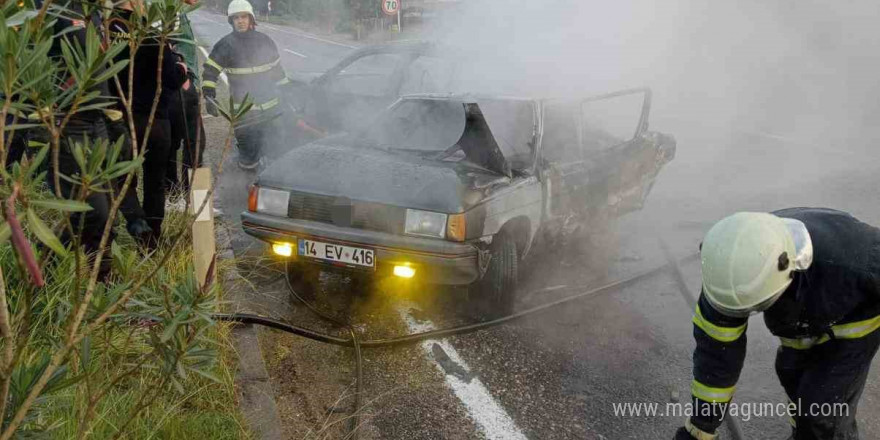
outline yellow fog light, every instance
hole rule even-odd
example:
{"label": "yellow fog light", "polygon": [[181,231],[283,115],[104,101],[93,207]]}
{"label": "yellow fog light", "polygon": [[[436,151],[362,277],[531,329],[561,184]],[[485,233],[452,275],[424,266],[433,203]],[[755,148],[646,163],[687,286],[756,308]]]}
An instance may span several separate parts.
{"label": "yellow fog light", "polygon": [[405,278],[410,278],[414,277],[415,273],[415,269],[411,267],[407,266],[402,266],[398,265],[393,267],[393,274],[398,277]]}
{"label": "yellow fog light", "polygon": [[291,243],[275,243],[272,245],[272,249],[275,254],[286,257],[290,257],[293,253],[293,249]]}

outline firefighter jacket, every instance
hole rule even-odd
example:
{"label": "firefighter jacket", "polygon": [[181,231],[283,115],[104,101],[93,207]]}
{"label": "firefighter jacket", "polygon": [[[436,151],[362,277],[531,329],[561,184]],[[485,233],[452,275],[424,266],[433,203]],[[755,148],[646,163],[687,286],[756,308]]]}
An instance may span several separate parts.
{"label": "firefighter jacket", "polygon": [[[172,49],[170,44],[166,40],[164,48],[160,47],[162,41],[155,36],[150,36],[141,42],[132,63],[117,74],[119,90],[115,81],[111,84],[111,89],[117,97],[129,96],[129,70],[133,67],[132,109],[134,114],[145,115],[150,114],[156,96],[158,84],[157,72],[161,58],[162,67],[161,72],[162,83],[155,115],[155,119],[168,119],[168,104],[172,93],[176,93],[185,82],[187,78],[185,70],[178,63],[181,59]],[[110,20],[108,25],[111,40],[128,42],[131,38],[128,22],[137,18],[131,11],[119,11],[116,17]],[[131,59],[130,50],[127,43],[125,48],[117,56],[115,62]]]}
{"label": "firefighter jacket", "polygon": [[270,37],[254,30],[244,32],[233,32],[220,40],[213,48],[203,67],[203,94],[210,99],[215,96],[216,81],[221,73],[225,73],[228,78],[231,94],[237,106],[244,100],[245,94],[249,96],[253,105],[252,110],[267,112],[280,112],[279,87],[289,83],[280,64],[281,60],[276,46]]}
{"label": "firefighter jacket", "polygon": [[[795,272],[791,285],[773,305],[763,313],[765,324],[772,334],[779,337],[784,349],[803,350],[837,339],[852,339],[863,338],[880,328],[880,229],[861,222],[847,213],[830,209],[810,208],[793,208],[773,212],[779,217],[797,219],[804,223],[811,236],[813,248],[813,264],[804,272]],[[690,423],[704,432],[714,433],[722,421],[724,404],[731,401],[745,360],[747,318],[732,318],[714,310],[702,292],[693,318],[696,346],[693,357],[693,372],[692,393],[694,405]]]}

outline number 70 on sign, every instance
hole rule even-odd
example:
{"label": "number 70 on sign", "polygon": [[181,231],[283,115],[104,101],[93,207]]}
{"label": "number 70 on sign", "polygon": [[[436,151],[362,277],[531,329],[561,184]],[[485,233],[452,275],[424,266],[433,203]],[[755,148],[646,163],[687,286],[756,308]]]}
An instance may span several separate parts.
{"label": "number 70 on sign", "polygon": [[400,8],[400,0],[382,0],[382,8],[384,13],[391,15],[397,14]]}

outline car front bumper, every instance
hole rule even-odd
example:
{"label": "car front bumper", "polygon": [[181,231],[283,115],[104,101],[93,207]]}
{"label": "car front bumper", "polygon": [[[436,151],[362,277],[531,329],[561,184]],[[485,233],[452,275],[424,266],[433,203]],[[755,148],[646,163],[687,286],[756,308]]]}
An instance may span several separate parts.
{"label": "car front bumper", "polygon": [[[390,276],[395,265],[407,265],[416,269],[416,279],[432,284],[453,285],[468,285],[479,279],[481,275],[480,266],[481,252],[474,244],[452,242],[426,238],[404,236],[382,232],[342,227],[324,223],[273,216],[245,211],[242,215],[242,225],[245,233],[270,243],[287,242],[296,245],[296,240],[300,238],[335,244],[371,249],[375,251],[376,262],[375,275],[380,276]],[[322,261],[305,257],[298,257],[305,261],[321,264],[327,264]],[[352,269],[362,273],[366,269]],[[292,258],[298,258],[295,254]]]}

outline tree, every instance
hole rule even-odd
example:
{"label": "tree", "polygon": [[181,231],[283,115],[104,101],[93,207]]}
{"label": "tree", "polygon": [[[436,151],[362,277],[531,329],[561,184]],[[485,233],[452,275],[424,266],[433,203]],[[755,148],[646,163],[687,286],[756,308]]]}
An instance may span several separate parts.
{"label": "tree", "polygon": [[[3,222],[0,226],[0,256],[9,256],[0,267],[0,440],[47,428],[40,423],[39,410],[48,395],[84,383],[82,407],[78,409],[79,437],[87,437],[97,404],[120,383],[133,378],[149,382],[153,391],[142,396],[132,410],[132,420],[161,393],[182,391],[181,381],[188,373],[208,376],[215,354],[204,339],[204,331],[213,324],[209,314],[216,306],[216,291],[210,280],[201,286],[191,277],[180,284],[168,279],[166,270],[172,250],[183,244],[183,232],[172,238],[166,252],[121,264],[125,273],[105,283],[97,280],[102,259],[131,259],[109,243],[123,194],[136,180],[136,173],[145,156],[147,141],[131,138],[132,160],[121,160],[122,140],[93,140],[71,147],[81,171],[73,175],[60,175],[58,159],[62,135],[74,113],[105,109],[111,104],[93,91],[96,83],[117,80],[115,75],[133,61],[113,62],[114,58],[127,44],[133,55],[148,38],[164,43],[178,37],[174,25],[177,15],[194,9],[176,0],[155,0],[136,12],[128,23],[132,37],[126,42],[112,39],[88,19],[93,12],[101,14],[105,25],[109,19],[123,19],[98,0],[81,2],[81,13],[51,0],[36,4],[31,0],[16,2],[0,0],[0,162],[5,163],[12,138],[18,130],[41,131],[49,144],[8,168],[0,169],[0,196]],[[130,355],[129,366],[102,387],[89,381],[103,367],[92,362],[98,349],[92,342],[110,328],[126,330],[126,344],[137,341],[145,346]],[[109,218],[104,226],[100,250],[87,256],[76,238],[84,226],[71,221],[71,214],[92,209],[84,200],[92,192],[109,192],[112,203]],[[61,40],[61,58],[48,57],[58,16],[72,19],[76,26],[87,26],[86,44]],[[46,171],[51,167],[59,178],[75,184],[78,189],[69,199],[47,190]],[[251,108],[247,104],[233,114],[223,105],[223,116],[233,122]],[[132,121],[131,103],[122,98],[122,107]],[[224,157],[231,145],[231,127],[223,149]],[[68,244],[58,238],[64,233],[73,238]],[[201,206],[195,207],[196,215],[206,206],[210,193]],[[151,124],[158,99],[158,90],[150,117]],[[161,69],[157,74],[161,90]],[[121,189],[113,182],[122,180]]]}

